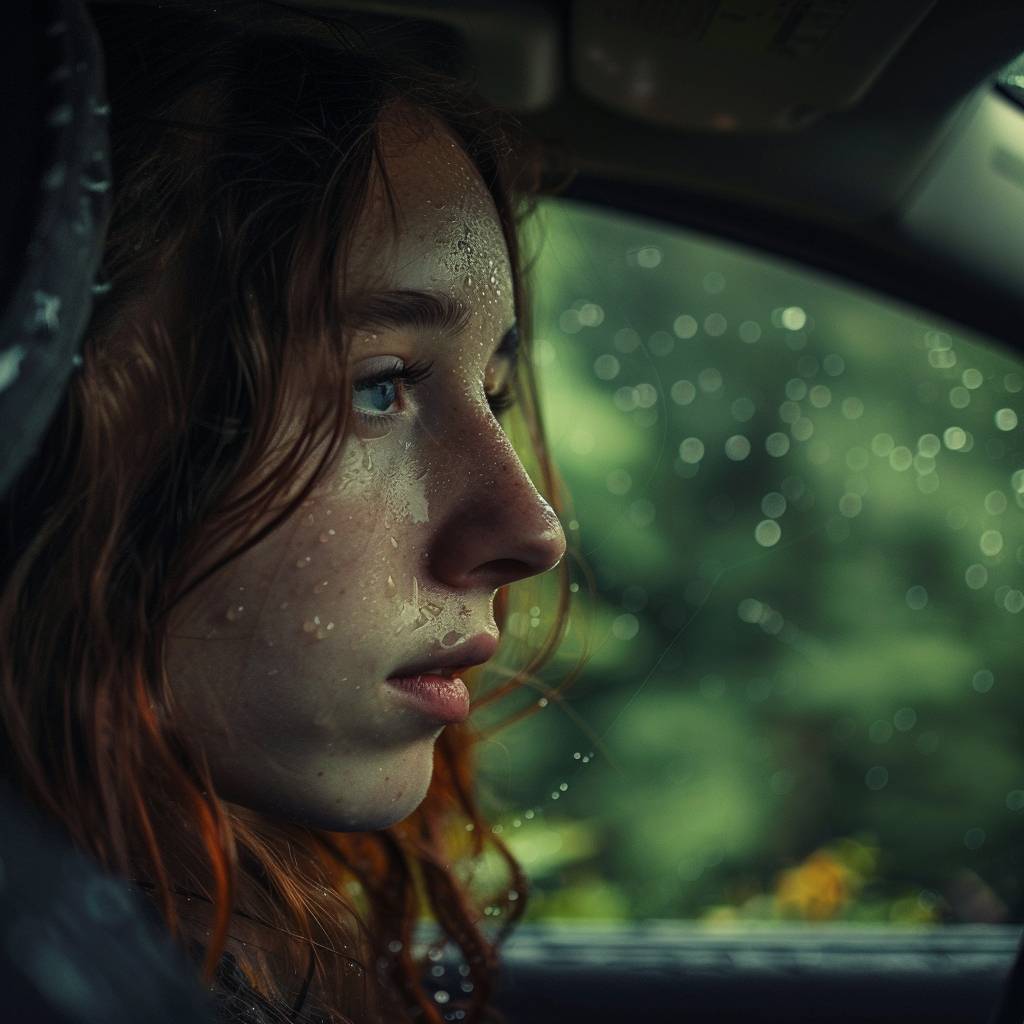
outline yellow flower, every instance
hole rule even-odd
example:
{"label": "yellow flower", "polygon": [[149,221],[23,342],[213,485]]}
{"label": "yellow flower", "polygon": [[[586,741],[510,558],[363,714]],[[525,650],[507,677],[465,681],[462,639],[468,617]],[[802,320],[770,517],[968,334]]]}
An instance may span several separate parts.
{"label": "yellow flower", "polygon": [[780,873],[776,884],[775,899],[776,910],[782,916],[798,916],[806,920],[821,921],[836,917],[849,902],[853,880],[851,870],[826,850],[820,850],[811,854],[802,864]]}

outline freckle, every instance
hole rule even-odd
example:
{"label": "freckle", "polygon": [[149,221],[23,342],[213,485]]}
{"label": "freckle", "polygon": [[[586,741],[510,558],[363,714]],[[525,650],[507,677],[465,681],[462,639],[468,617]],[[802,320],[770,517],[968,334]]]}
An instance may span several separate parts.
{"label": "freckle", "polygon": [[318,777],[322,777],[324,775],[324,771],[320,771],[317,773]]}

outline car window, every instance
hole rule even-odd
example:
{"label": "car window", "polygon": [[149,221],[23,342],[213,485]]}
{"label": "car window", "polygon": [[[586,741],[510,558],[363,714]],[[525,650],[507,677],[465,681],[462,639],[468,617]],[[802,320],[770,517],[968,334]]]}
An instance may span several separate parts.
{"label": "car window", "polygon": [[[581,559],[568,642],[542,681],[557,685],[589,634],[589,664],[561,699],[536,696],[538,713],[489,739],[483,748],[484,792],[504,812],[495,827],[524,864],[533,886],[527,919],[689,919],[707,922],[834,921],[916,924],[1023,920],[1017,856],[1024,818],[1020,636],[1024,620],[1024,458],[1020,429],[1024,367],[1019,357],[928,314],[772,257],[621,213],[560,200],[544,202],[533,221],[536,366],[553,453],[574,502],[567,532]],[[524,642],[548,626],[540,606],[514,613],[506,628]],[[501,876],[500,864],[480,864],[480,884]]]}

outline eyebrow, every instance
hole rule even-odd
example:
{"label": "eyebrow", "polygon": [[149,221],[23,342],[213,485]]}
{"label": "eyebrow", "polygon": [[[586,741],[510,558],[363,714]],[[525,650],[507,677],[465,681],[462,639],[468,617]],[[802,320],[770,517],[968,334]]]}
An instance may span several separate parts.
{"label": "eyebrow", "polygon": [[[457,335],[467,327],[472,314],[470,307],[445,291],[401,289],[367,293],[355,296],[346,310],[346,318],[351,326],[362,329],[412,329],[433,331],[446,335]],[[514,368],[519,352],[519,337],[517,327],[514,323],[504,334],[494,355],[509,358]]]}
{"label": "eyebrow", "polygon": [[359,328],[403,329],[408,328],[437,331],[446,334],[457,334],[467,326],[471,313],[470,308],[446,292],[418,290],[391,290],[354,296],[346,312],[349,323]]}

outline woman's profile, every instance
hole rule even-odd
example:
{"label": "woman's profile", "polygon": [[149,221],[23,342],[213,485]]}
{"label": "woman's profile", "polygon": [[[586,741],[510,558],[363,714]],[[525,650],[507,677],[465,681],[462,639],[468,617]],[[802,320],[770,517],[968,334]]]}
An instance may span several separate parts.
{"label": "woman's profile", "polygon": [[[458,863],[490,844],[507,862],[510,882],[494,901],[508,927],[524,912],[527,882],[510,852],[484,821],[473,790],[472,670],[496,654],[509,585],[560,566],[562,594],[549,651],[565,613],[564,539],[526,351],[529,340],[517,227],[530,184],[505,124],[459,84],[411,57],[409,33],[240,3],[216,8],[99,5],[92,11],[106,55],[115,195],[96,307],[83,346],[82,363],[36,458],[20,476],[1,507],[8,538],[0,587],[0,677],[5,776],[104,867],[137,885],[213,987],[224,1020],[483,1020],[497,961]],[[411,947],[414,923],[427,910],[466,960],[448,1009],[423,991]],[[530,440],[542,497],[507,435],[511,418]]]}

